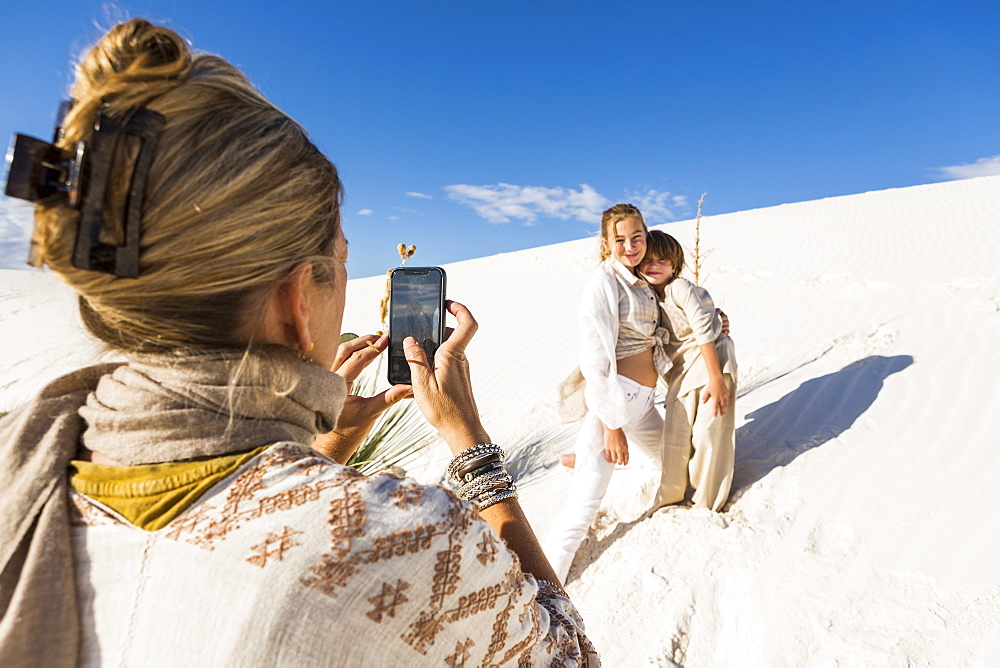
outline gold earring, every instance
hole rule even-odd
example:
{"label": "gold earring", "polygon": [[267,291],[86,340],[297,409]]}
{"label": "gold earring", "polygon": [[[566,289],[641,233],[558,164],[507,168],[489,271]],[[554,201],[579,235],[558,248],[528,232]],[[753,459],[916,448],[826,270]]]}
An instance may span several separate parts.
{"label": "gold earring", "polygon": [[312,363],[312,358],[308,357],[308,353],[312,351],[315,346],[315,342],[311,342],[306,350],[300,352],[300,357],[303,361]]}

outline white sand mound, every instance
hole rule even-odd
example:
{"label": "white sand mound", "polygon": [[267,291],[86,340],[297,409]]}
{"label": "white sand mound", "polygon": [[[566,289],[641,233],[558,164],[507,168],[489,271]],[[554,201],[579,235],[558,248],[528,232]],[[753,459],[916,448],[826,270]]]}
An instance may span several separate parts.
{"label": "white sand mound", "polygon": [[[567,584],[607,665],[767,666],[782,665],[998,665],[1000,650],[1000,516],[992,510],[994,482],[1000,479],[1000,443],[993,416],[998,400],[1000,322],[1000,176],[863,194],[705,218],[701,221],[702,283],[731,317],[741,372],[737,413],[737,470],[731,502],[723,514],[669,507],[644,520],[643,505],[653,478],[642,470],[617,471],[601,516],[578,555]],[[569,474],[556,464],[556,455],[571,448],[576,426],[560,424],[554,412],[555,386],[576,365],[576,302],[583,282],[596,265],[595,240],[588,239],[448,265],[450,296],[469,305],[481,326],[469,351],[478,401],[492,438],[516,453],[512,463],[521,471],[523,504],[541,535],[560,506]],[[0,400],[11,404],[40,382],[79,361],[63,354],[83,350],[64,329],[72,302],[44,276],[2,271],[4,375],[0,377]],[[344,327],[360,333],[376,330],[384,278],[351,281]],[[693,244],[693,221],[660,226],[690,248]],[[440,448],[429,455],[421,475],[435,479],[446,454]]]}

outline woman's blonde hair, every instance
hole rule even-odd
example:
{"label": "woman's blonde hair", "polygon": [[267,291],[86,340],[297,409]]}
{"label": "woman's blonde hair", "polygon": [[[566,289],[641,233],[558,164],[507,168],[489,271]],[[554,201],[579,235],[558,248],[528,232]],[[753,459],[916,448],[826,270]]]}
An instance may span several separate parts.
{"label": "woman's blonde hair", "polygon": [[[339,232],[342,188],[335,166],[310,142],[303,128],[258,93],[242,73],[224,59],[210,54],[195,54],[177,33],[138,18],[116,25],[81,59],[72,91],[73,106],[64,121],[60,148],[69,149],[79,141],[90,142],[98,113],[123,119],[142,107],[162,114],[167,120],[155,146],[142,206],[138,278],[121,278],[104,272],[75,268],[72,259],[79,211],[65,205],[36,207],[35,254],[78,292],[83,321],[96,336],[118,350],[137,352],[237,346],[251,342],[265,297],[302,261],[311,261],[317,281],[333,281],[333,244]],[[122,140],[110,168],[108,198],[122,198],[127,189],[128,163],[138,149]],[[101,240],[119,243],[124,230],[118,206],[106,206]]]}
{"label": "woman's blonde hair", "polygon": [[653,257],[670,262],[673,269],[673,278],[679,277],[684,267],[684,252],[680,243],[672,236],[659,230],[650,230],[647,234],[647,244],[646,257]]}
{"label": "woman's blonde hair", "polygon": [[637,206],[627,203],[619,203],[605,210],[602,215],[601,226],[601,240],[599,254],[599,258],[602,262],[611,256],[611,251],[617,223],[627,218],[636,218],[642,225],[644,232],[649,232],[643,217]]}

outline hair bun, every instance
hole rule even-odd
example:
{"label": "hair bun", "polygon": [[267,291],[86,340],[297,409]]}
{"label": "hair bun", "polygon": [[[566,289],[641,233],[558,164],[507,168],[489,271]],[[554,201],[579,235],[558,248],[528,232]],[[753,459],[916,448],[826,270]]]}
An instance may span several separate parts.
{"label": "hair bun", "polygon": [[155,68],[174,63],[184,57],[187,47],[177,34],[162,27],[152,25],[142,20],[138,20],[135,33],[127,42],[128,50],[133,54],[133,62],[142,60],[144,65]]}
{"label": "hair bun", "polygon": [[[153,148],[141,204],[139,276],[131,280],[73,265],[79,211],[63,205],[36,207],[35,247],[37,256],[80,295],[80,311],[87,329],[116,350],[133,352],[245,346],[256,337],[264,296],[287,279],[294,266],[310,262],[316,284],[337,283],[338,256],[340,184],[336,169],[308,138],[301,126],[256,91],[242,72],[219,56],[192,52],[188,43],[173,31],[136,18],[111,29],[80,61],[73,90],[74,104],[63,123],[65,149],[91,138],[98,113],[124,120],[140,108],[160,113],[167,120]],[[101,226],[102,238],[117,245],[126,240],[124,207],[140,148],[134,135],[117,142],[106,177]]]}
{"label": "hair bun", "polygon": [[75,103],[73,116],[92,119],[98,106],[106,103],[112,112],[144,106],[152,99],[174,88],[185,80],[192,67],[192,52],[186,41],[171,29],[154,25],[143,19],[135,18],[115,26],[83,57],[77,68],[77,78],[71,93]]}

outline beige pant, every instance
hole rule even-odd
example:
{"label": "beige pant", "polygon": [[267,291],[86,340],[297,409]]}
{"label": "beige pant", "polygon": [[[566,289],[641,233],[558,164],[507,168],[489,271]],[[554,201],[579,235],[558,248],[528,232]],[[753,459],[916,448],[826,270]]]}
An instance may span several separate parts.
{"label": "beige pant", "polygon": [[735,458],[735,406],[736,388],[731,375],[727,373],[722,377],[730,392],[730,402],[725,415],[720,417],[713,416],[714,399],[704,404],[700,401],[707,386],[695,389],[680,397],[668,398],[665,408],[664,426],[661,442],[662,472],[660,488],[653,508],[683,501],[688,485],[694,489],[693,506],[718,511],[726,503],[732,482]]}

